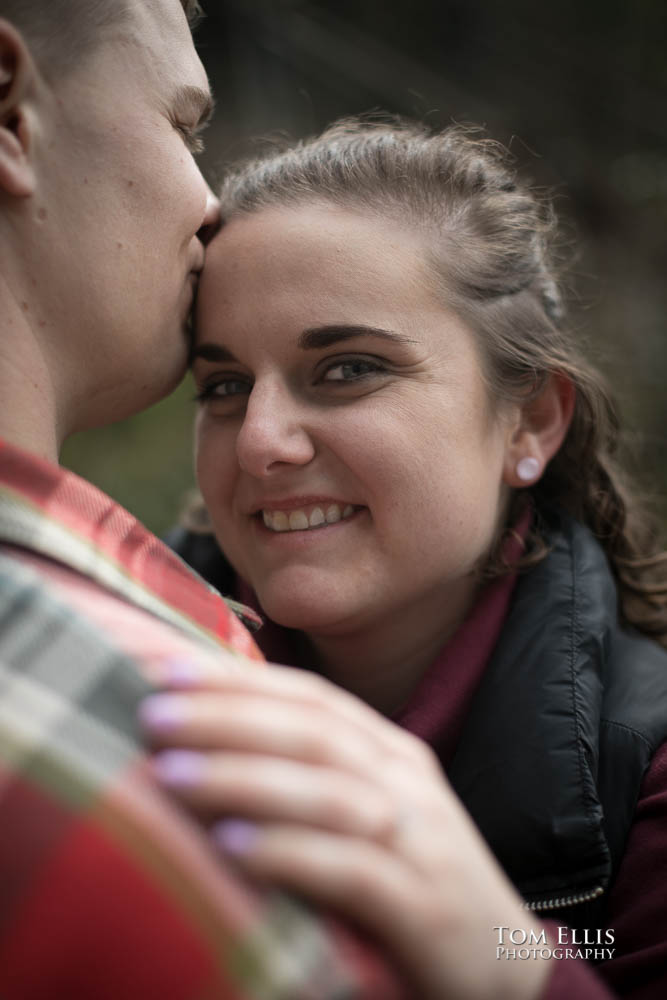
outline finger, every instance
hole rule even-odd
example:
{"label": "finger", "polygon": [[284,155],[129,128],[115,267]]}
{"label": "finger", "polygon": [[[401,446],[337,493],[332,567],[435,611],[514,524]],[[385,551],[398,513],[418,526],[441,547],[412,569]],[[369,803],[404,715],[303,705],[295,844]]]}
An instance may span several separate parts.
{"label": "finger", "polygon": [[251,752],[265,752],[324,764],[347,761],[353,771],[357,759],[370,756],[375,764],[380,757],[376,742],[346,720],[335,719],[335,727],[330,711],[314,708],[306,713],[302,704],[253,693],[203,690],[182,694],[162,694],[147,696],[140,707],[138,718],[155,744],[177,744],[203,748],[241,749]]}
{"label": "finger", "polygon": [[386,791],[406,812],[412,810],[431,811],[450,794],[440,773],[435,774],[428,768],[416,767],[412,759],[387,754],[367,732],[339,717],[331,717],[328,707],[305,710],[301,704],[242,693],[226,694],[200,690],[187,693],[153,695],[143,701],[139,716],[153,747],[177,747],[197,750],[228,751],[279,757],[338,770],[358,777]]}
{"label": "finger", "polygon": [[255,876],[289,886],[378,928],[387,912],[401,910],[419,888],[419,878],[394,856],[375,843],[334,832],[288,824],[271,823],[265,826],[244,820],[232,819],[219,822],[212,828],[211,835],[216,846],[224,853],[232,856]]}
{"label": "finger", "polygon": [[141,665],[142,674],[154,688],[171,687],[175,689],[191,690],[231,676],[263,671],[268,665],[264,661],[248,658],[238,651],[221,647],[201,647],[194,650],[185,642],[176,637],[175,645],[176,653],[168,657],[164,656],[147,658]]}
{"label": "finger", "polygon": [[[242,751],[246,753],[272,755],[335,768],[365,777],[377,783],[398,777],[397,758],[388,756],[367,732],[347,720],[331,716],[329,709],[313,708],[306,712],[301,704],[245,693],[221,694],[214,691],[196,691],[188,693],[152,695],[145,699],[140,708],[139,717],[153,747],[176,746],[194,749]],[[417,778],[411,761],[407,779],[413,784]]]}
{"label": "finger", "polygon": [[217,824],[212,831],[212,837],[217,847],[253,877],[294,891],[335,910],[379,937],[388,948],[388,952],[411,966],[415,965],[415,956],[423,954],[424,928],[439,936],[433,915],[425,916],[431,905],[423,906],[424,895],[433,889],[399,859],[374,843],[319,830],[284,824],[261,825],[234,819]]}
{"label": "finger", "polygon": [[332,711],[362,726],[370,726],[373,734],[377,736],[376,724],[381,721],[386,728],[384,738],[407,750],[419,741],[399,728],[390,723],[364,702],[318,675],[304,670],[272,664],[268,670],[256,670],[256,663],[240,670],[238,660],[227,657],[222,668],[215,662],[166,661],[155,666],[155,680],[167,687],[186,689],[208,688],[227,693],[262,693],[277,699],[288,699],[312,707],[326,703]]}
{"label": "finger", "polygon": [[180,750],[158,752],[153,761],[154,773],[158,781],[196,812],[206,818],[240,814],[267,821],[300,823],[375,841],[399,855],[417,871],[430,875],[437,871],[446,874],[451,866],[451,840],[457,829],[437,798],[433,803],[425,796],[426,806],[415,805],[416,792],[411,802],[375,780],[330,768],[258,754],[236,753],[232,751],[200,753]]}
{"label": "finger", "polygon": [[174,690],[200,691],[205,690],[216,691],[221,695],[252,695],[269,699],[273,706],[287,702],[307,710],[326,713],[328,726],[336,726],[336,720],[345,721],[376,744],[378,753],[401,757],[411,761],[418,767],[435,775],[440,775],[440,767],[432,751],[420,740],[401,729],[355,697],[320,677],[301,670],[273,665],[268,670],[216,671],[205,664],[190,664],[184,669],[184,663],[165,670],[163,683]]}
{"label": "finger", "polygon": [[238,814],[280,822],[290,822],[328,829],[365,838],[387,839],[396,826],[396,807],[384,791],[351,775],[328,769],[277,758],[223,753],[197,753],[192,751],[172,750],[157,754],[152,761],[153,774],[159,783],[195,811],[204,815]]}
{"label": "finger", "polygon": [[[406,975],[420,1000],[441,1000],[445,998],[496,997],[535,998],[542,995],[549,968],[536,965],[528,983],[523,976],[499,975],[493,936],[495,923],[535,931],[513,889],[505,884],[499,871],[489,873],[485,888],[492,905],[480,905],[487,897],[468,894],[465,884],[457,886],[437,876],[423,877],[380,845],[330,833],[285,825],[260,825],[229,819],[212,829],[212,838],[219,849],[255,878],[283,886],[334,909],[378,937]],[[512,962],[499,971],[513,973]]]}

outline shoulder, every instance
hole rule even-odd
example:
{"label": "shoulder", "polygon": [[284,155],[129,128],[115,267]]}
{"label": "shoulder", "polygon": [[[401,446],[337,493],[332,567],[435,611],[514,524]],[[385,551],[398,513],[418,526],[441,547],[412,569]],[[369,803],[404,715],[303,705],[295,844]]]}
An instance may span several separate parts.
{"label": "shoulder", "polygon": [[232,592],[234,584],[234,572],[219,547],[213,534],[194,532],[178,525],[169,531],[164,539],[165,543],[204,579],[223,594]]}
{"label": "shoulder", "polygon": [[518,589],[532,594],[536,601],[547,599],[549,611],[554,603],[571,617],[573,627],[581,632],[586,628],[597,627],[615,619],[617,614],[617,596],[615,583],[604,551],[588,528],[565,512],[555,509],[549,509],[539,514],[543,525],[542,533],[548,546],[548,552],[545,558],[520,578]]}
{"label": "shoulder", "polygon": [[[195,833],[179,818],[146,778],[133,722],[138,699],[150,688],[130,659],[90,618],[61,598],[38,574],[6,555],[0,556],[0,657],[3,691],[0,713],[0,762],[5,775],[0,790],[0,871],[11,874],[11,892],[2,894],[0,917],[5,928],[0,953],[4,984],[13,983],[31,997],[45,994],[33,977],[39,974],[54,996],[93,996],[95,977],[104,976],[105,995],[151,995],[158,980],[174,996],[189,996],[198,975],[213,986],[220,973],[207,956],[200,930],[178,903],[179,887],[190,881],[190,894],[206,899],[192,867]],[[164,941],[161,964],[156,963],[158,939]],[[137,949],[145,949],[145,960],[135,965]],[[210,859],[208,875],[216,880],[215,866]]]}
{"label": "shoulder", "polygon": [[605,552],[591,531],[584,525],[566,513],[554,508],[543,514],[545,539],[549,549],[545,558],[521,577],[517,585],[517,601],[519,608],[542,623],[545,627],[568,628],[573,646],[596,643],[605,658],[635,658],[647,664],[647,669],[663,663],[667,673],[667,652],[656,642],[631,627],[626,627],[620,619],[617,585]]}
{"label": "shoulder", "polygon": [[[170,802],[151,781],[134,722],[139,699],[152,688],[139,669],[141,660],[188,650],[192,656],[216,656],[133,606],[118,602],[120,613],[143,616],[143,646],[130,655],[126,646],[127,620],[118,618],[115,628],[106,627],[41,576],[5,553],[0,553],[0,878],[4,890],[0,895],[0,964],[5,995],[37,1000],[163,997],[173,1000],[253,996],[279,982],[290,995],[336,996],[348,981],[357,984],[360,997],[374,995],[370,979],[391,990],[389,974],[376,957],[349,941],[343,927],[330,935],[325,925],[297,903],[269,891],[260,896],[230,870],[212,848],[204,831]],[[289,981],[285,981],[285,955],[290,955]],[[95,586],[86,580],[82,585],[95,594]]]}
{"label": "shoulder", "polygon": [[563,649],[568,648],[572,665],[590,659],[596,666],[595,673],[603,690],[602,721],[644,732],[654,750],[667,737],[666,724],[662,720],[667,718],[667,652],[657,642],[620,622],[616,583],[604,551],[588,528],[565,513],[551,510],[545,516],[550,551],[546,558],[520,580],[517,588],[521,613],[515,616],[516,628],[525,628],[527,619],[544,631],[544,636],[559,640]]}

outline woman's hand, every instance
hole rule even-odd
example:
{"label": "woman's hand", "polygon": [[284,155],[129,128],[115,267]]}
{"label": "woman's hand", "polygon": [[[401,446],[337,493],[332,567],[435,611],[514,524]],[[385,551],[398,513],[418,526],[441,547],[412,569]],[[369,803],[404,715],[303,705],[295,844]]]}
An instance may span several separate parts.
{"label": "woman's hand", "polygon": [[185,687],[178,676],[164,677],[165,693],[150,696],[142,705],[141,718],[155,749],[154,768],[157,779],[213,827],[216,843],[249,873],[292,889],[332,907],[372,931],[402,967],[420,997],[441,1000],[532,1000],[540,995],[549,968],[541,959],[517,962],[496,959],[499,926],[540,933],[444,777],[436,759],[428,747],[349,694],[314,675],[282,666],[241,672],[189,676]]}

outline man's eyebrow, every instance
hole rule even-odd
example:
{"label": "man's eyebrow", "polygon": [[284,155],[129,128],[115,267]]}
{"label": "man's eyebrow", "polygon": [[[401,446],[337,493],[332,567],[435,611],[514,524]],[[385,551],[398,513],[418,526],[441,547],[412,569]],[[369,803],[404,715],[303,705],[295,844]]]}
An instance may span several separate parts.
{"label": "man's eyebrow", "polygon": [[191,363],[198,358],[211,362],[229,362],[238,363],[236,358],[231,351],[221,345],[213,343],[205,343],[193,348],[190,358]]}
{"label": "man's eyebrow", "polygon": [[198,86],[188,85],[183,85],[178,87],[174,95],[174,107],[177,114],[186,120],[194,118],[194,126],[199,129],[206,125],[212,116],[214,109],[214,99],[210,92]]}
{"label": "man's eyebrow", "polygon": [[371,337],[403,344],[412,344],[414,341],[398,333],[383,329],[365,325],[351,324],[335,324],[306,329],[298,338],[298,346],[305,350],[315,350],[329,347],[334,344],[360,337]]}

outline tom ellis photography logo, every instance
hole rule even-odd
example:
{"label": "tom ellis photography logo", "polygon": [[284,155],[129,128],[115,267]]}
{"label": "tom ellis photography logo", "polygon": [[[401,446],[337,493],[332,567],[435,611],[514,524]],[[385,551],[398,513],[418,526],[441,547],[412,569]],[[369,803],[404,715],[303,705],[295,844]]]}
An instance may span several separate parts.
{"label": "tom ellis photography logo", "polygon": [[615,933],[613,929],[573,929],[567,926],[559,926],[547,936],[546,930],[537,931],[494,925],[493,929],[497,934],[496,958],[507,960],[525,960],[538,958],[562,960],[575,958],[596,961],[610,960],[613,956],[615,949],[609,946],[614,944]]}

